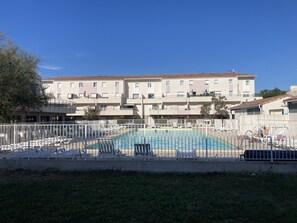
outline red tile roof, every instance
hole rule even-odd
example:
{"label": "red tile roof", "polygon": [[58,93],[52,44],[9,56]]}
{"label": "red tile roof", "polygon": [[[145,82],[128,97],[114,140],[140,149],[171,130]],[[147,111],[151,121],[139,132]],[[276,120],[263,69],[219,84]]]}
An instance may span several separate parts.
{"label": "red tile roof", "polygon": [[293,102],[297,101],[297,96],[293,96],[289,98],[284,100],[284,102],[292,102],[295,101]]}
{"label": "red tile roof", "polygon": [[288,98],[292,96],[288,94],[284,94],[282,95],[275,96],[273,97],[265,98],[257,100],[246,102],[240,103],[242,104],[229,108],[232,110],[242,109],[245,108],[249,108],[261,106],[265,104],[270,103],[276,101],[280,99]]}
{"label": "red tile roof", "polygon": [[44,81],[52,80],[57,81],[72,81],[70,80],[77,81],[100,80],[114,80],[135,79],[151,79],[155,78],[159,79],[186,78],[206,78],[215,77],[219,78],[230,77],[242,77],[246,78],[250,77],[252,78],[256,76],[253,74],[249,74],[229,73],[201,73],[199,74],[171,74],[141,75],[134,75],[114,76],[64,76],[44,79]]}

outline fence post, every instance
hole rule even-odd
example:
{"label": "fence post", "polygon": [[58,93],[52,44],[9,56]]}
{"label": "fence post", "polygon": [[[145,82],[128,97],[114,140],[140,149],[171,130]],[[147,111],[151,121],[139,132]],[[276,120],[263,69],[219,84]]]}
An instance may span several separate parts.
{"label": "fence post", "polygon": [[271,158],[270,161],[272,164],[273,160],[273,150],[272,137],[270,137],[270,154]]}
{"label": "fence post", "polygon": [[206,160],[208,160],[208,138],[205,139],[206,143],[206,155],[205,153],[206,157]]}
{"label": "fence post", "polygon": [[31,128],[32,127],[28,126],[28,149],[30,149],[30,145],[31,135]]}
{"label": "fence post", "polygon": [[13,143],[15,146],[16,142],[16,124],[14,124],[14,128],[13,139]]}
{"label": "fence post", "polygon": [[85,129],[84,140],[84,151],[86,151],[87,147],[87,129],[88,131],[87,125],[85,125]]}

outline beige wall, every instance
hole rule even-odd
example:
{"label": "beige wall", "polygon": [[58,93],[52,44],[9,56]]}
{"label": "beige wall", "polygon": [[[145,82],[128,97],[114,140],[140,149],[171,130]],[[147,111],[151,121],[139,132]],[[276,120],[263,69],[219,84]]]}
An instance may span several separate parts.
{"label": "beige wall", "polygon": [[295,122],[297,122],[297,112],[293,113],[290,113],[289,116],[290,121]]}
{"label": "beige wall", "polygon": [[262,110],[263,114],[268,115],[279,114],[279,111],[282,110],[284,114],[288,114],[289,112],[288,107],[283,103],[283,99],[284,101],[285,99],[286,98],[282,99],[263,105],[263,106]]}
{"label": "beige wall", "polygon": [[[48,93],[52,93],[56,98],[58,94],[60,94],[62,99],[68,99],[68,94],[74,94],[77,98],[81,94],[82,94],[86,95],[84,96],[89,98],[92,93],[97,93],[101,98],[103,94],[106,93],[112,98],[116,96],[117,93],[118,95],[119,93],[120,97],[123,92],[123,81],[121,80],[116,80],[108,81],[110,80],[99,81],[95,81],[89,80],[91,81],[59,81],[55,82],[55,81],[51,84],[47,84],[48,88],[47,86],[46,92]],[[115,87],[115,82],[119,82],[119,87]],[[94,82],[98,84],[95,88],[93,85]],[[82,87],[78,87],[81,82],[83,85]]]}
{"label": "beige wall", "polygon": [[288,116],[278,115],[244,115],[240,116],[238,120],[239,120],[240,131],[245,132],[249,130],[254,131],[258,129],[260,127],[264,126],[268,129],[272,129],[277,127],[280,128],[285,127],[283,126],[288,126],[289,122],[289,120]]}
{"label": "beige wall", "polygon": [[[250,78],[240,78],[236,81],[237,83],[237,94],[239,95],[243,95],[245,91],[246,92],[249,92],[250,96],[254,96],[255,92],[255,83],[254,79]],[[248,85],[247,83],[248,80]]]}
{"label": "beige wall", "polygon": [[[153,93],[155,98],[160,98],[162,97],[161,88],[161,80],[155,80],[151,79],[153,80],[132,80],[126,81],[127,90],[126,91],[128,95],[124,95],[128,98],[133,98],[133,94],[139,94],[139,97],[143,95],[145,97],[143,98],[148,98],[148,94],[151,93]],[[150,88],[149,86],[150,83]]]}
{"label": "beige wall", "polygon": [[[247,78],[250,84],[246,86],[246,81],[244,78],[232,77],[212,77],[210,78],[154,78],[150,79],[140,78],[130,78],[123,80],[95,80],[81,81],[76,80],[68,81],[44,81],[47,86],[46,93],[52,93],[57,99],[58,93],[62,99],[68,99],[68,94],[74,94],[76,99],[81,96],[86,98],[68,100],[73,103],[79,103],[82,108],[87,106],[86,103],[90,106],[102,103],[105,105],[109,105],[108,109],[115,109],[121,104],[130,103],[135,104],[138,115],[141,117],[142,115],[147,116],[153,104],[160,104],[160,109],[167,105],[171,105],[172,109],[174,109],[180,105],[185,105],[185,109],[195,110],[195,114],[199,111],[201,106],[204,101],[210,101],[210,97],[194,97],[188,98],[187,94],[195,91],[198,96],[207,89],[209,91],[220,92],[220,94],[226,96],[228,100],[227,105],[234,105],[247,100],[249,101],[254,99],[254,82],[253,78]],[[108,99],[95,101],[89,100],[92,93],[97,93],[101,98],[106,94],[108,95]],[[133,94],[139,94],[140,99],[144,95],[144,100],[133,100]],[[242,94],[244,90],[250,92],[250,97],[243,97]],[[111,100],[117,96],[125,96],[119,101]],[[148,93],[154,93],[154,99],[148,99]],[[115,87],[115,82],[119,82],[119,87]],[[170,81],[170,85],[166,86],[166,81]],[[79,82],[83,83],[83,87],[79,87]],[[98,83],[96,87],[92,86],[94,82]],[[229,91],[233,91],[233,95],[229,96]],[[179,97],[177,96],[183,92],[183,97]],[[233,82],[230,84],[229,78]],[[236,94],[240,92],[240,97]],[[110,106],[115,106],[115,108],[111,108]],[[145,105],[141,105],[142,101]],[[137,82],[138,87],[135,86]],[[150,88],[148,83],[150,83]]]}
{"label": "beige wall", "polygon": [[[215,92],[219,92],[223,95],[229,96],[229,92],[233,90],[233,96],[237,96],[237,93],[243,94],[244,91],[249,92],[252,97],[255,92],[254,80],[250,78],[246,79],[238,79],[233,77],[219,78],[214,77],[212,78],[188,78],[178,79],[174,78],[160,79],[152,79],[118,80],[108,80],[70,81],[53,81],[52,84],[46,83],[48,87],[46,91],[52,93],[56,96],[60,93],[62,98],[67,99],[67,94],[72,93],[78,96],[81,93],[85,92],[87,96],[92,93],[97,93],[101,95],[104,93],[108,93],[111,97],[118,93],[123,94],[128,98],[132,98],[133,94],[136,93],[142,94],[146,99],[149,93],[154,93],[156,98],[166,97],[166,95],[176,97],[178,92],[182,92],[186,98],[187,93],[191,93],[192,89],[198,95],[206,90]],[[115,88],[115,82],[119,82],[119,87]],[[93,82],[97,82],[97,87],[93,87]],[[170,81],[170,85],[166,86],[166,81]],[[83,83],[83,87],[79,87],[79,82]],[[246,80],[249,80],[249,85],[246,85]],[[148,83],[151,83],[151,87],[148,87]],[[229,79],[233,80],[231,85]],[[135,87],[136,83],[138,83],[138,87]],[[181,85],[181,80],[184,83]],[[208,85],[205,84],[207,81]]]}

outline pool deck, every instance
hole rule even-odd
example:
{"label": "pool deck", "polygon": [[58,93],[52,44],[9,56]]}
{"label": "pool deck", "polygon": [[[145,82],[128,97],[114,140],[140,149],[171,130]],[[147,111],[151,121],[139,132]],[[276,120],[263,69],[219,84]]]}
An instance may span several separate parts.
{"label": "pool deck", "polygon": [[[269,149],[269,147],[259,143],[250,143],[244,142],[244,147],[240,148],[242,140],[238,139],[236,132],[227,132],[229,131],[221,132],[209,130],[207,135],[214,138],[231,145],[235,147],[231,149],[226,148],[224,149],[211,149],[207,150],[207,152],[205,148],[199,148],[191,150],[182,150],[170,149],[152,148],[153,154],[154,154],[153,159],[194,159],[198,160],[219,159],[225,158],[236,160],[241,159],[245,149],[255,149],[264,148]],[[87,139],[85,142],[81,139],[72,141],[67,144],[63,144],[55,146],[44,146],[45,150],[52,147],[58,149],[64,149],[65,151],[72,152],[79,151],[79,156],[74,156],[78,158],[95,159],[100,158],[99,154],[97,149],[86,149],[89,147],[97,143],[97,138],[93,137],[92,139]],[[139,130],[158,131],[164,131],[168,130],[168,134],[170,135],[170,131],[196,131],[204,134],[203,129],[191,128],[157,128],[159,129],[151,128],[143,128]],[[130,132],[135,131],[135,129],[126,128],[118,131],[111,132],[99,138],[111,138],[123,135]],[[134,148],[126,148],[120,150],[121,158],[134,159]],[[113,156],[108,158],[114,158]],[[44,149],[42,147],[41,151]]]}

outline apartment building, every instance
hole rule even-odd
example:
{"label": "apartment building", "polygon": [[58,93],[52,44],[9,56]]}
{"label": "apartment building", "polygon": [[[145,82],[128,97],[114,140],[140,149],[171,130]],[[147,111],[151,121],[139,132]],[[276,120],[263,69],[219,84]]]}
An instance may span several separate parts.
{"label": "apartment building", "polygon": [[[204,102],[211,102],[211,95],[224,96],[227,98],[227,106],[230,107],[248,101],[255,100],[255,75],[251,74],[241,74],[233,72],[231,73],[216,73],[157,75],[127,76],[66,76],[46,79],[42,81],[46,88],[46,92],[54,98],[59,99],[69,100],[76,109],[75,113],[68,113],[67,116],[71,119],[81,119],[88,107],[99,108],[101,119],[144,119],[146,123],[151,123],[160,118],[169,119],[201,118],[200,109]],[[211,114],[215,113],[213,108]]]}

